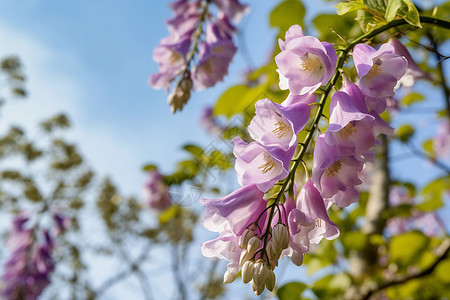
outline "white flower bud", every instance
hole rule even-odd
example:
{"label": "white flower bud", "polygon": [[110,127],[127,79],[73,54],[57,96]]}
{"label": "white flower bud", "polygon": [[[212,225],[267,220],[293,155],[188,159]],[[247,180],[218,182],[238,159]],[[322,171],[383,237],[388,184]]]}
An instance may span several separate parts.
{"label": "white flower bud", "polygon": [[268,269],[266,263],[262,260],[260,259],[255,263],[254,268],[253,280],[257,286],[262,285],[264,286],[268,271]]}
{"label": "white flower bud", "polygon": [[274,266],[278,266],[278,260],[279,256],[277,252],[274,249],[274,247],[276,247],[273,240],[271,239],[270,239],[267,245],[266,249],[269,259],[270,264]]}
{"label": "white flower bud", "polygon": [[268,274],[266,278],[265,285],[268,291],[273,291],[275,284],[276,280],[275,273],[274,274],[273,270],[269,269],[268,272]]}
{"label": "white flower bud", "polygon": [[258,285],[253,281],[255,280],[252,280],[251,283],[252,288],[256,296],[260,295],[264,290],[265,285],[264,284]]}
{"label": "white flower bud", "polygon": [[277,223],[273,229],[272,235],[272,239],[274,239],[274,243],[282,249],[286,249],[289,245],[289,233],[286,226],[281,223]]}
{"label": "white flower bud", "polygon": [[247,250],[243,250],[245,251],[242,251],[240,256],[240,260],[239,264],[242,266],[244,263],[252,258],[253,254],[250,254]]}
{"label": "white flower bud", "polygon": [[224,275],[224,283],[227,284],[232,283],[236,278],[238,274],[239,270],[239,266],[234,263],[229,263],[227,266],[227,270]]}
{"label": "white flower bud", "polygon": [[252,229],[247,228],[240,237],[239,240],[239,247],[242,249],[246,249],[248,244],[248,241],[255,235]]}
{"label": "white flower bud", "polygon": [[247,261],[243,264],[241,273],[242,275],[242,279],[245,285],[253,279],[254,269],[254,262],[250,260],[248,261]]}
{"label": "white flower bud", "polygon": [[168,103],[171,107],[172,114],[179,110],[181,111],[184,105],[186,104],[190,97],[190,93],[192,86],[192,80],[188,77],[184,77],[174,89],[168,98]]}
{"label": "white flower bud", "polygon": [[260,240],[257,236],[253,236],[248,242],[247,248],[247,252],[253,256],[256,251],[257,251],[260,246]]}

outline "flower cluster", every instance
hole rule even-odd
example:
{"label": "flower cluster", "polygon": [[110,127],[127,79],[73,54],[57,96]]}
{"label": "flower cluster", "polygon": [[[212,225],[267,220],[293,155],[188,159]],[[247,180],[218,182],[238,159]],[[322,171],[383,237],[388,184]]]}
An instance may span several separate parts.
{"label": "flower cluster", "polygon": [[407,70],[408,63],[406,58],[395,53],[395,49],[392,42],[383,45],[377,50],[366,44],[358,44],[353,51],[353,60],[359,76],[359,85],[354,84],[344,77],[343,87],[333,95],[330,104],[330,116],[328,130],[317,138],[314,153],[313,180],[326,202],[336,204],[341,207],[345,207],[359,199],[359,193],[355,187],[361,184],[360,174],[363,169],[365,163],[374,156],[369,150],[376,144],[376,136],[381,133],[389,135],[394,131],[388,124],[383,121],[379,115],[386,109],[386,98],[391,97],[396,93],[394,89]]}
{"label": "flower cluster", "polygon": [[[27,223],[30,223],[29,218],[23,214],[16,217],[13,221],[13,227],[6,241],[6,245],[11,252],[11,256],[6,262],[4,266],[4,272],[1,278],[4,286],[0,293],[3,299],[19,299],[34,300],[38,297],[50,282],[50,273],[54,270],[55,264],[50,253],[54,250],[54,242],[50,232],[46,230],[40,231],[31,228],[27,228]],[[54,213],[53,217],[55,221],[57,233],[66,229],[70,222],[67,218],[58,213]]]}
{"label": "flower cluster", "polygon": [[[232,36],[237,31],[233,23],[239,22],[243,15],[248,12],[249,7],[241,4],[238,0],[179,0],[170,4],[174,17],[166,21],[169,31],[169,35],[161,40],[160,44],[154,49],[153,58],[158,64],[159,72],[150,77],[150,85],[155,88],[164,88],[169,92],[171,84],[176,78],[180,78],[168,99],[169,104],[174,112],[181,109],[188,100],[193,86],[197,89],[202,89],[214,86],[217,82],[222,80],[227,73],[228,67],[236,51]],[[211,15],[209,7],[212,3],[216,5],[218,12],[216,16]],[[198,53],[196,64],[191,70],[190,65],[196,53]]]}
{"label": "flower cluster", "polygon": [[[353,59],[359,78],[358,86],[344,76],[342,88],[334,93],[330,101],[329,125],[327,131],[316,138],[311,180],[306,169],[306,180],[298,193],[296,185],[301,183],[294,178],[296,169],[313,136],[309,133],[305,143],[298,143],[297,135],[309,122],[311,105],[318,104],[322,112],[326,95],[320,103],[315,103],[315,92],[336,74],[337,55],[332,45],[311,36],[304,36],[300,26],[294,25],[286,32],[285,40],[279,40],[280,52],[275,58],[280,79],[280,88],[290,92],[286,100],[280,105],[266,99],[259,100],[255,105],[256,112],[248,127],[252,140],[248,143],[237,137],[233,138],[236,171],[241,188],[220,199],[200,199],[206,210],[203,225],[209,230],[220,233],[218,238],[201,244],[203,256],[223,258],[229,261],[224,278],[225,283],[232,283],[241,269],[243,283],[250,283],[256,295],[261,294],[266,287],[271,292],[275,284],[274,270],[282,256],[288,256],[294,264],[300,265],[311,244],[318,244],[323,238],[333,239],[340,235],[338,227],[328,218],[327,209],[334,203],[343,208],[359,200],[359,192],[356,187],[362,184],[362,177],[366,162],[372,160],[374,156],[370,149],[377,143],[377,134],[392,134],[393,130],[379,115],[386,110],[388,100],[393,97],[404,76],[409,76],[409,81],[425,77],[405,49],[396,39],[376,49],[366,44],[359,44],[353,48]],[[321,114],[316,114],[313,124],[318,123]],[[299,154],[293,159],[296,149]]]}
{"label": "flower cluster", "polygon": [[145,205],[155,210],[159,211],[163,211],[170,207],[172,204],[167,186],[163,179],[163,176],[156,170],[152,170],[148,172],[148,176],[143,188],[143,192],[146,199]]}
{"label": "flower cluster", "polygon": [[[330,79],[336,67],[336,54],[331,44],[323,43],[311,36],[303,36],[301,28],[296,25],[287,32],[285,41],[280,41],[281,53],[275,58],[278,65],[281,82],[279,86],[289,88],[291,93],[282,104],[277,104],[268,99],[259,100],[255,105],[256,112],[247,129],[254,140],[248,143],[236,136],[233,140],[236,159],[235,167],[241,188],[220,199],[200,199],[206,210],[203,224],[207,229],[220,233],[218,238],[201,244],[203,256],[224,258],[229,261],[224,278],[225,283],[232,283],[241,269],[243,282],[250,283],[256,295],[261,294],[266,288],[272,292],[276,279],[274,270],[282,256],[289,256],[294,264],[302,265],[303,255],[309,250],[310,244],[318,244],[322,238],[333,239],[339,235],[339,229],[328,217],[324,200],[310,179],[306,182],[294,199],[286,196],[284,192],[277,189],[290,173],[289,166],[298,144],[297,134],[306,126],[310,116],[310,104],[315,102],[314,91]],[[274,194],[270,192],[271,188],[280,192]]]}

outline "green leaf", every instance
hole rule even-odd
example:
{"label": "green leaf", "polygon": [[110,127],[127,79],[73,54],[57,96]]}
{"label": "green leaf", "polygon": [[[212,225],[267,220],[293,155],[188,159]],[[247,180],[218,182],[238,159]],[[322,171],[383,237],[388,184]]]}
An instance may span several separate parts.
{"label": "green leaf", "polygon": [[356,0],[358,1],[345,2],[341,2],[336,5],[337,13],[339,15],[343,15],[353,11],[359,10],[365,8],[365,6],[362,0]]}
{"label": "green leaf", "polygon": [[419,102],[423,102],[424,98],[425,97],[421,94],[416,92],[411,92],[400,101],[401,105],[408,106]]}
{"label": "green leaf", "polygon": [[[404,19],[410,24],[417,27],[422,28],[420,21],[420,17],[419,13],[417,9],[411,0],[401,0],[402,4],[397,13],[398,16]],[[394,1],[398,1],[400,0],[396,0]]]}
{"label": "green leaf", "polygon": [[275,7],[270,14],[269,20],[271,27],[276,27],[283,31],[287,30],[291,25],[297,24],[304,28],[303,21],[305,14],[305,9],[301,1],[295,0],[285,0]]}
{"label": "green leaf", "polygon": [[424,212],[436,210],[438,208],[442,207],[443,203],[443,196],[444,192],[448,190],[450,186],[450,176],[445,176],[447,177],[442,177],[437,179],[433,181],[423,188],[421,193],[423,197],[423,202],[417,205],[416,208]]}
{"label": "green leaf", "polygon": [[184,150],[194,155],[195,156],[200,157],[204,154],[204,150],[201,148],[195,145],[189,144],[185,145],[183,147]]}
{"label": "green leaf", "polygon": [[343,273],[339,274],[330,274],[315,282],[311,290],[316,294],[319,299],[342,299],[343,294],[350,285],[351,284],[351,280],[348,275]]}
{"label": "green leaf", "polygon": [[385,19],[389,22],[393,21],[396,17],[397,16],[397,12],[400,8],[402,5],[402,0],[389,0],[387,5],[385,15]]}
{"label": "green leaf", "polygon": [[447,259],[443,261],[436,267],[436,276],[442,281],[446,283],[450,283],[450,271],[449,273],[450,267],[450,259]]}
{"label": "green leaf", "polygon": [[420,259],[422,253],[427,247],[430,240],[422,232],[415,231],[392,237],[390,245],[389,250],[391,257],[391,261],[395,262],[401,266],[407,267],[416,262]]}
{"label": "green leaf", "polygon": [[404,124],[397,129],[397,133],[396,134],[399,140],[404,143],[408,142],[410,138],[414,135],[415,130],[414,129],[411,125],[407,124]]}
{"label": "green leaf", "polygon": [[173,205],[159,215],[159,221],[161,224],[165,224],[167,223],[178,215],[180,211],[180,207],[175,205]]}
{"label": "green leaf", "polygon": [[281,300],[291,300],[302,299],[301,295],[306,288],[306,284],[299,282],[290,282],[280,287],[277,291],[277,297]]}
{"label": "green leaf", "polygon": [[235,114],[242,112],[237,109],[241,106],[239,105],[243,100],[245,95],[249,88],[245,85],[237,85],[230,88],[221,95],[217,101],[214,110],[214,115],[224,115],[229,118]]}
{"label": "green leaf", "polygon": [[348,250],[352,250],[359,251],[363,250],[368,240],[368,236],[365,234],[359,231],[351,231],[342,236],[342,243],[345,249]]}
{"label": "green leaf", "polygon": [[144,171],[151,171],[156,170],[159,168],[155,165],[151,164],[147,164],[143,166],[142,169]]}

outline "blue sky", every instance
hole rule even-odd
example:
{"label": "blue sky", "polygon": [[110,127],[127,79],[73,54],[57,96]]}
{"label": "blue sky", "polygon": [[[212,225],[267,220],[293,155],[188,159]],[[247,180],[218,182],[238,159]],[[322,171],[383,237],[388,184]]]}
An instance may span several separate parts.
{"label": "blue sky", "polygon": [[[181,145],[191,142],[206,145],[212,140],[198,125],[198,118],[203,107],[212,104],[227,87],[240,81],[240,75],[245,69],[246,63],[240,54],[236,55],[226,80],[212,89],[195,93],[182,113],[172,115],[167,105],[165,92],[151,89],[147,83],[150,74],[157,72],[157,65],[152,60],[153,49],[167,33],[164,20],[172,15],[167,5],[170,1],[150,0],[120,1],[116,0],[76,1],[52,1],[34,0],[12,1],[0,0],[0,57],[10,54],[19,55],[23,61],[28,79],[29,99],[22,103],[17,102],[5,107],[0,118],[0,132],[11,122],[23,123],[32,132],[37,122],[54,113],[63,111],[68,113],[74,125],[71,135],[73,141],[78,142],[89,163],[102,175],[110,175],[125,193],[138,195],[145,175],[139,169],[145,162],[154,162],[167,172],[171,171],[174,163],[184,155],[179,151]],[[261,64],[270,52],[275,32],[267,26],[267,14],[277,1],[248,0],[253,9],[240,26],[255,65]],[[406,179],[412,178],[423,171],[425,165],[420,159],[401,161],[392,172]],[[309,19],[318,11],[331,13],[335,11],[330,2],[307,1]],[[422,115],[418,118],[409,116],[409,120],[421,126],[425,124]],[[425,172],[426,176],[432,177],[439,173],[430,166]],[[426,131],[430,137],[432,132]]]}

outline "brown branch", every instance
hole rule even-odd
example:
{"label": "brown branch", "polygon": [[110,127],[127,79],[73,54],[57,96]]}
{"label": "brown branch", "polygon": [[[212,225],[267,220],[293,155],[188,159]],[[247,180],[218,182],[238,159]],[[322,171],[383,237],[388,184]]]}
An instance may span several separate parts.
{"label": "brown branch", "polygon": [[427,276],[433,273],[437,266],[445,259],[446,259],[450,252],[450,240],[446,239],[440,246],[436,251],[438,256],[435,262],[427,268],[415,274],[407,276],[400,276],[393,280],[379,285],[375,288],[368,291],[361,299],[368,300],[373,295],[387,288],[405,283],[411,280]]}

